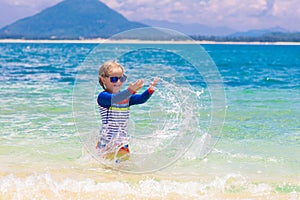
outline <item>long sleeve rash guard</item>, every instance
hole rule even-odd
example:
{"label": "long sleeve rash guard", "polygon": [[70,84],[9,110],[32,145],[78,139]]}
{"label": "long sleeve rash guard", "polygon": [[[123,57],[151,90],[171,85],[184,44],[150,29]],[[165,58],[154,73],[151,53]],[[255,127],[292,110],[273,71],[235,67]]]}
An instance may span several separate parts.
{"label": "long sleeve rash guard", "polygon": [[127,132],[127,128],[128,124],[130,107],[131,105],[142,104],[146,102],[152,95],[153,91],[149,89],[145,90],[142,94],[134,94],[128,89],[115,94],[109,93],[108,91],[104,91],[99,94],[97,100],[99,107],[100,114],[102,119],[102,127],[100,133],[99,142],[102,147],[104,147],[114,138],[120,140],[120,144],[124,142],[129,140],[129,136]]}

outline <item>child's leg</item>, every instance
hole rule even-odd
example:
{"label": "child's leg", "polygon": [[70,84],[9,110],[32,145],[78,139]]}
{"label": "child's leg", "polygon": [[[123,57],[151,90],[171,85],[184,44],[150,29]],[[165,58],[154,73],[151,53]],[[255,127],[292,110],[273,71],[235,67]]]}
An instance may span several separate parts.
{"label": "child's leg", "polygon": [[129,145],[124,145],[124,146],[120,148],[117,154],[117,158],[121,160],[122,161],[128,160],[129,158],[130,151],[129,149]]}
{"label": "child's leg", "polygon": [[125,145],[120,148],[118,150],[117,148],[111,149],[109,148],[103,151],[103,158],[106,159],[111,160],[115,159],[119,159],[120,161],[124,161],[129,159],[130,150],[129,149],[129,145]]}

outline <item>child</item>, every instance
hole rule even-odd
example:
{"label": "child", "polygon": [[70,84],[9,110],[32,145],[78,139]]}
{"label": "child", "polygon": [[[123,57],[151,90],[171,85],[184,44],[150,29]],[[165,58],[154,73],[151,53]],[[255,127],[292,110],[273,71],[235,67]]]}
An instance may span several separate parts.
{"label": "child", "polygon": [[102,128],[97,146],[100,150],[105,158],[112,159],[116,155],[119,157],[129,154],[129,136],[127,132],[127,129],[129,117],[129,106],[137,104],[143,104],[150,98],[154,91],[158,80],[156,77],[150,85],[148,89],[141,94],[135,94],[138,90],[142,88],[144,84],[144,80],[140,79],[134,83],[130,83],[128,88],[122,91],[121,88],[127,77],[124,73],[124,67],[115,61],[107,61],[100,67],[98,76],[100,85],[105,90],[99,94],[97,100],[99,107],[102,120]]}

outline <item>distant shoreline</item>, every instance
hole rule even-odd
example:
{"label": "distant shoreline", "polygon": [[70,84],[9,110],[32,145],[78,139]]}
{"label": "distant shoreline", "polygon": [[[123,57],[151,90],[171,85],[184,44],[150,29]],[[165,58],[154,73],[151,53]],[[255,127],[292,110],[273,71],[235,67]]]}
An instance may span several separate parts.
{"label": "distant shoreline", "polygon": [[139,40],[113,40],[98,38],[99,39],[95,39],[73,40],[37,40],[15,39],[0,39],[0,43],[68,43],[89,44],[99,44],[103,43],[114,44],[215,44],[236,45],[300,45],[300,42],[228,42],[206,41],[189,40],[185,41],[169,41]]}

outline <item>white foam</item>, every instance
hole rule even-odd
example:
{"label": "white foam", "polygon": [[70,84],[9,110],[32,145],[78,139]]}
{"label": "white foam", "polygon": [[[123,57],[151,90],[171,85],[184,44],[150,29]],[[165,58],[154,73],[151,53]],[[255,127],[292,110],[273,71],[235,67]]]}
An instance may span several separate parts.
{"label": "white foam", "polygon": [[[247,178],[239,174],[230,174],[210,180],[177,181],[173,180],[160,180],[141,176],[139,181],[119,181],[111,179],[99,182],[90,178],[82,178],[84,179],[66,177],[68,178],[59,177],[59,179],[54,177],[49,173],[43,174],[36,174],[25,177],[17,177],[12,174],[0,178],[0,197],[4,199],[54,199],[89,199],[93,197],[103,199],[133,199],[131,198],[144,199],[150,198],[157,199],[207,199],[209,198],[218,199],[224,195],[228,194],[246,197],[265,197],[271,197],[276,194],[276,188],[272,184],[264,183],[254,184]],[[296,197],[300,197],[300,192],[293,191],[285,196]]]}

